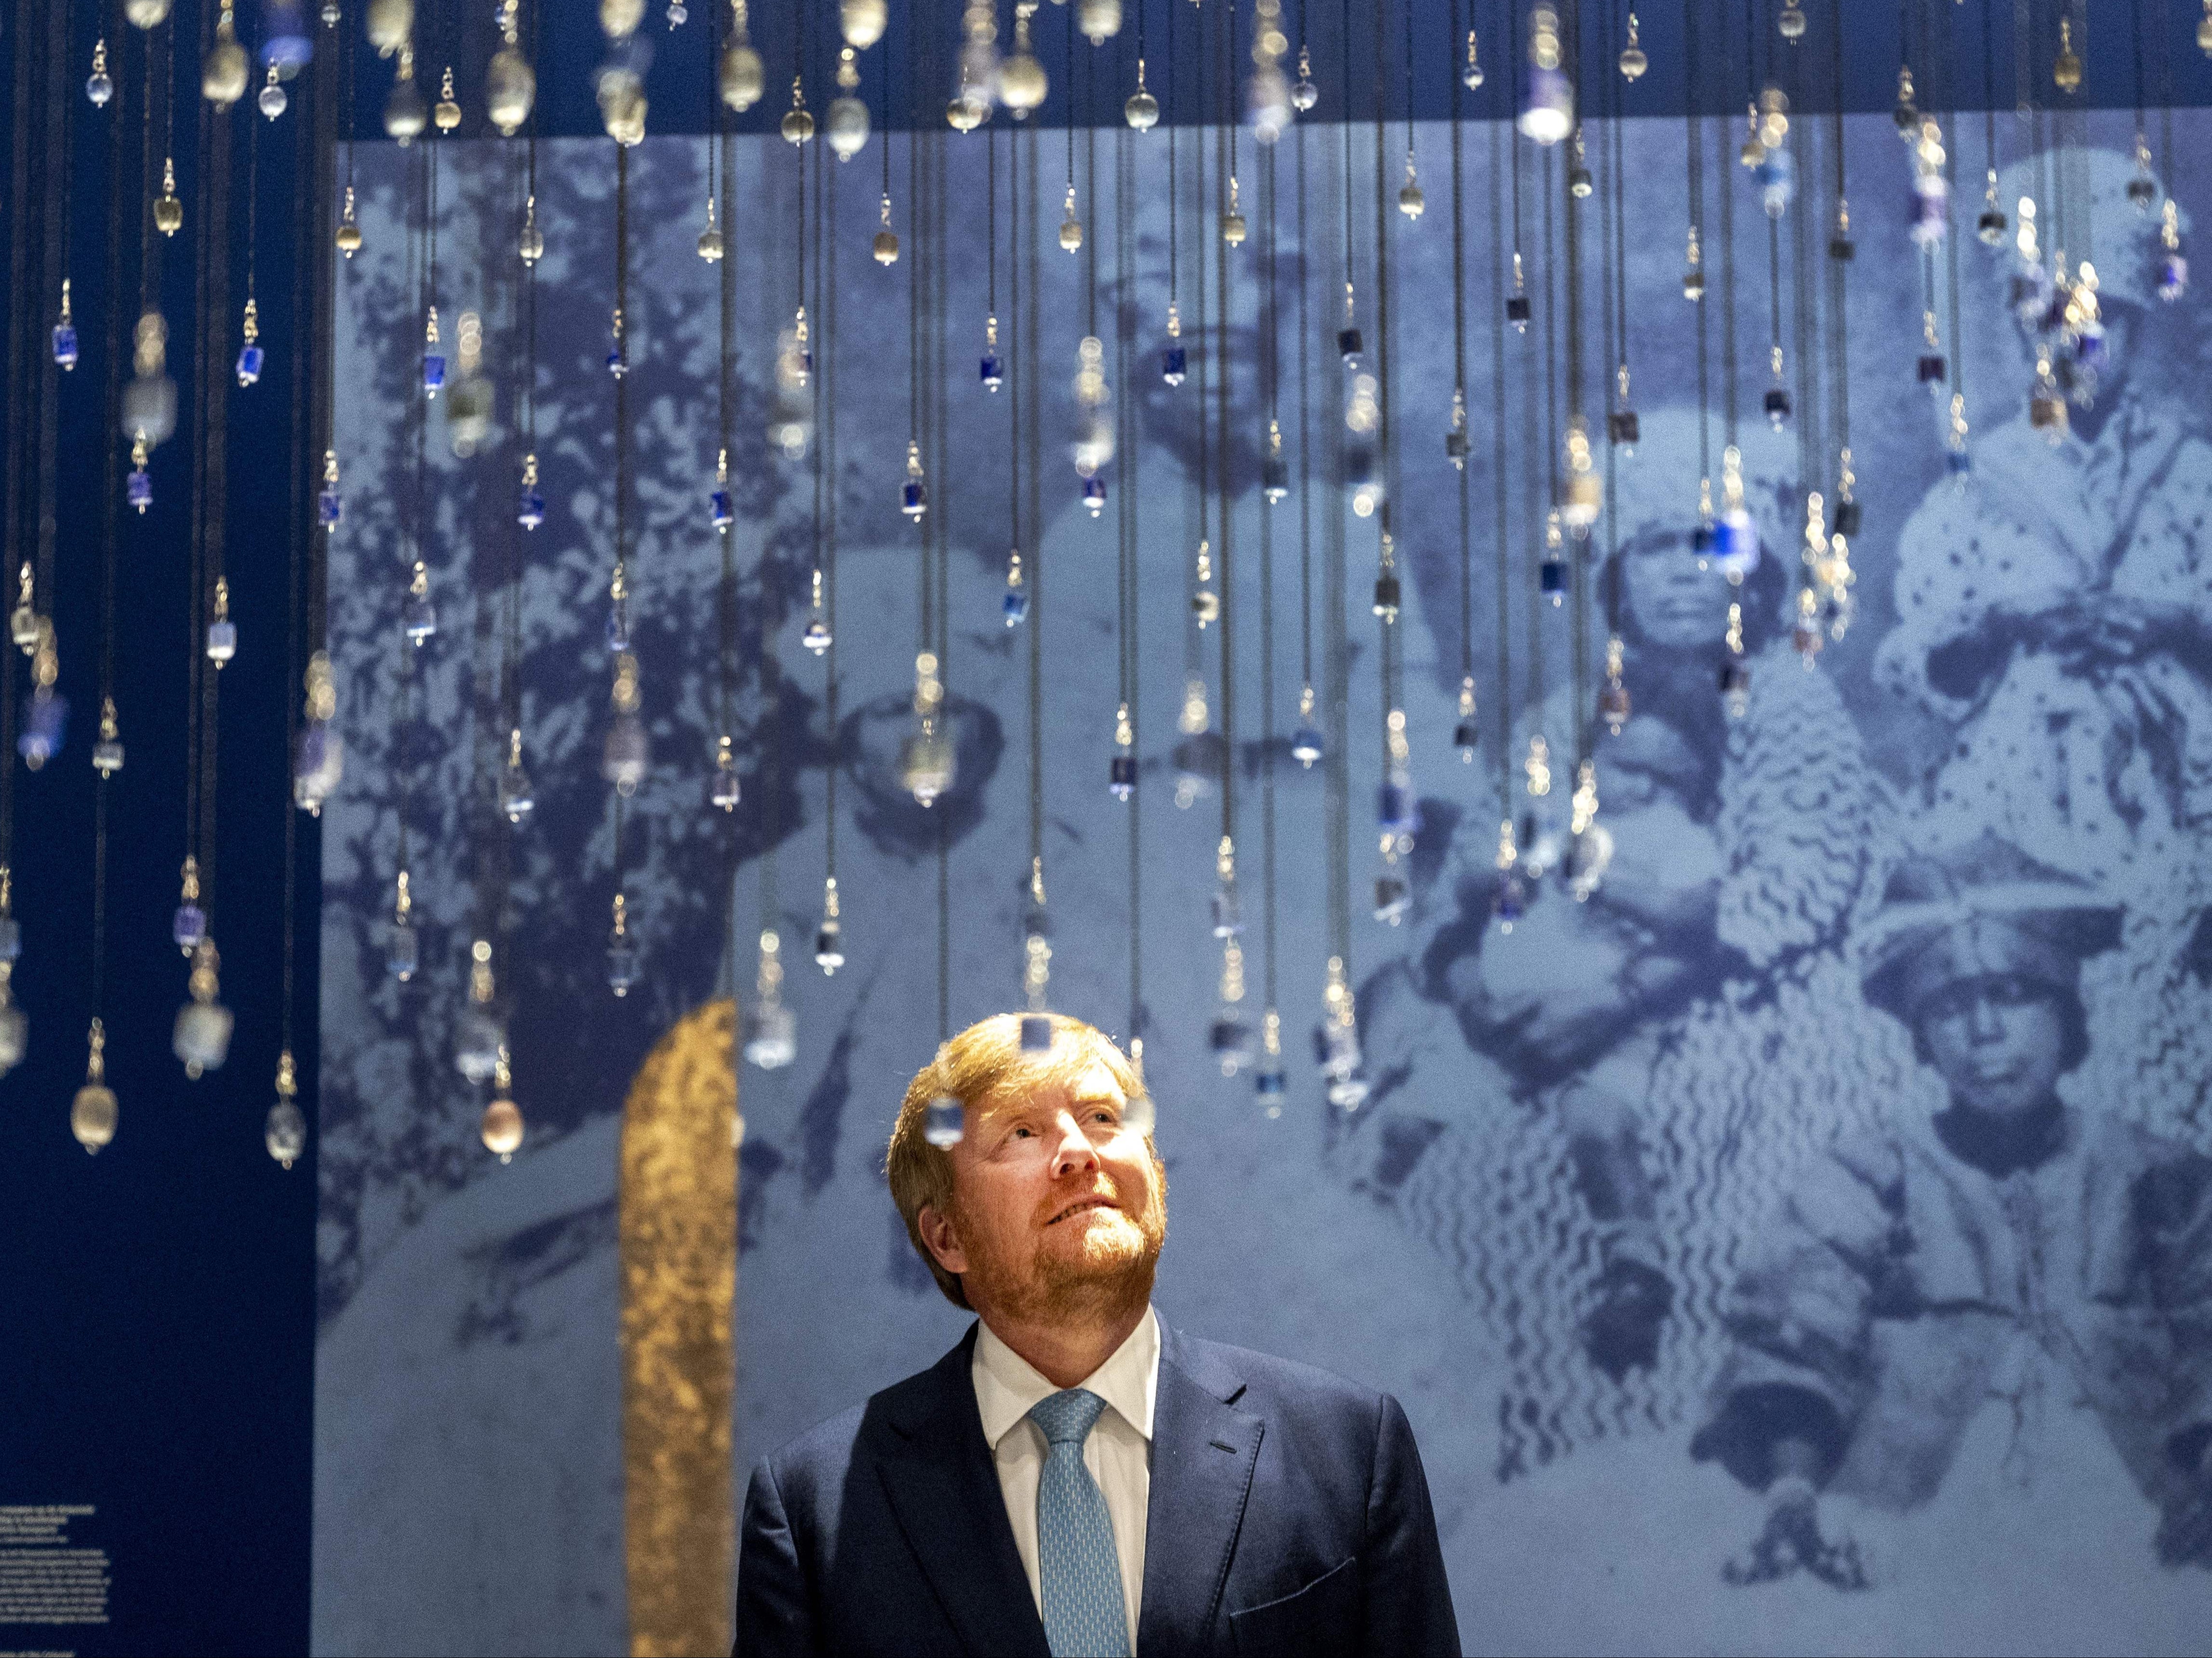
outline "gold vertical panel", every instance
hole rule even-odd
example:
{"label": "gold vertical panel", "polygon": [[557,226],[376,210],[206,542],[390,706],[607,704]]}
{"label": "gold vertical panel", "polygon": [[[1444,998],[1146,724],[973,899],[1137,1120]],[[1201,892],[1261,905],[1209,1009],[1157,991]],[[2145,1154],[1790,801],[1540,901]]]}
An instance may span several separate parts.
{"label": "gold vertical panel", "polygon": [[734,1003],[724,999],[690,1013],[659,1042],[634,1079],[625,1103],[620,1151],[619,1222],[627,1574],[631,1653],[638,1658],[727,1654],[732,1643],[735,1530],[732,1478],[733,1309],[736,1271],[737,1101],[732,1056]]}

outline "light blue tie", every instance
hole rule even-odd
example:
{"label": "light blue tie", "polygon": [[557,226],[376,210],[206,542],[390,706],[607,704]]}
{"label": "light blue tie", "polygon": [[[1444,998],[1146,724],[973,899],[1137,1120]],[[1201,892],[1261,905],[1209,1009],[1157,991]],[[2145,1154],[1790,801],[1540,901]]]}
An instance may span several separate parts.
{"label": "light blue tie", "polygon": [[1053,1658],[1129,1658],[1127,1614],[1115,1537],[1103,1493],[1084,1462],[1084,1442],[1106,1406],[1103,1398],[1079,1388],[1047,1396],[1028,1412],[1048,1439],[1048,1452],[1040,1476],[1037,1505],[1039,1564],[1044,1626]]}

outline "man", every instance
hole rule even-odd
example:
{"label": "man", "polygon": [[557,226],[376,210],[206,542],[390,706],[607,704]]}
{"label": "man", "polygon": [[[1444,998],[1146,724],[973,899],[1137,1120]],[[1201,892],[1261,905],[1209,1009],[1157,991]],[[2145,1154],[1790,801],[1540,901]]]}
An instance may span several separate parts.
{"label": "man", "polygon": [[2102,1111],[2063,1103],[2057,1084],[2087,1051],[2078,964],[2117,942],[2118,916],[2090,888],[1988,835],[1968,846],[1908,861],[1891,878],[1868,958],[1866,997],[1905,1023],[1949,1095],[1942,1110],[1838,1143],[1795,1189],[1754,1250],[1726,1316],[1739,1345],[1692,1451],[1770,1497],[1765,1531],[1728,1575],[1746,1582],[1806,1568],[1845,1588],[1864,1582],[1855,1552],[1820,1536],[1815,1491],[1845,1492],[1893,1512],[1917,1509],[1935,1496],[1984,1406],[2007,1413],[2008,1471],[2028,1467],[2043,1419],[2086,1411],[2142,1494],[2162,1512],[2154,1546],[2165,1564],[2212,1566],[2212,1163]]}
{"label": "man", "polygon": [[743,1516],[734,1650],[740,1655],[1046,1655],[1457,1654],[1457,1631],[1425,1478],[1408,1423],[1396,1401],[1307,1367],[1196,1339],[1163,1327],[1149,1303],[1166,1228],[1164,1171],[1150,1137],[1151,1109],[1140,1075],[1109,1039],[1089,1025],[1054,1015],[1041,1052],[1023,1039],[1030,1020],[1011,1015],[985,1020],[946,1043],[909,1085],[890,1142],[886,1173],[909,1236],[947,1297],[979,1320],[939,1363],[803,1436],[755,1471]]}

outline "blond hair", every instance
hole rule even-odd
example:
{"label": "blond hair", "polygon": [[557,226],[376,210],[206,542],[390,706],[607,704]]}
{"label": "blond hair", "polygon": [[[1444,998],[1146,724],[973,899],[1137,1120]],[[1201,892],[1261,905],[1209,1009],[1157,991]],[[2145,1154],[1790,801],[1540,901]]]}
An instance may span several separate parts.
{"label": "blond hair", "polygon": [[1050,1014],[1054,1040],[1049,1051],[1025,1053],[1020,1044],[1021,1014],[1001,1014],[978,1022],[944,1043],[908,1084],[890,1139],[884,1168],[890,1191],[913,1246],[948,1299],[964,1310],[970,1307],[957,1275],[946,1272],[922,1241],[918,1216],[925,1206],[949,1214],[953,1209],[953,1168],[948,1151],[929,1143],[925,1133],[929,1105],[935,1100],[948,1097],[959,1102],[969,1127],[991,1095],[1018,1083],[1071,1081],[1094,1062],[1104,1066],[1133,1107],[1148,1098],[1140,1071],[1109,1035],[1086,1023],[1064,1015]]}

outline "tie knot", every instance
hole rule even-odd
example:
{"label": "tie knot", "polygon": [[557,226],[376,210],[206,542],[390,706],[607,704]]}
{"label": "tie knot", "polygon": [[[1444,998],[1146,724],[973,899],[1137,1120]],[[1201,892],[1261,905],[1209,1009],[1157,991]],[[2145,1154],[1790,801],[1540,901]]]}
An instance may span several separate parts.
{"label": "tie knot", "polygon": [[1106,1401],[1097,1395],[1079,1388],[1059,1391],[1038,1402],[1028,1414],[1044,1434],[1049,1445],[1082,1444],[1106,1406]]}

